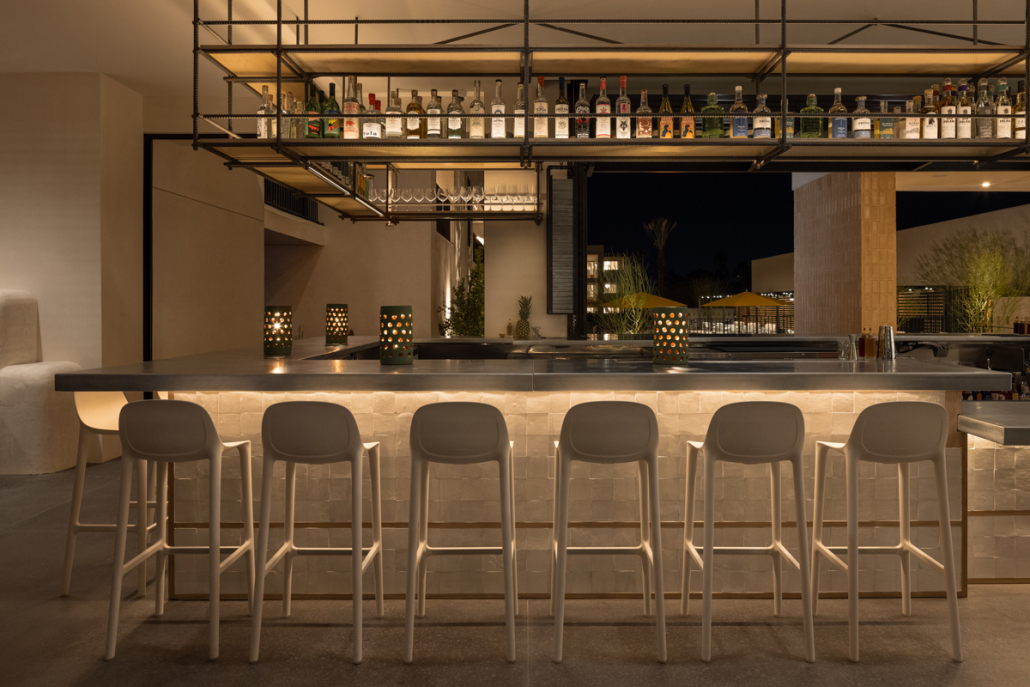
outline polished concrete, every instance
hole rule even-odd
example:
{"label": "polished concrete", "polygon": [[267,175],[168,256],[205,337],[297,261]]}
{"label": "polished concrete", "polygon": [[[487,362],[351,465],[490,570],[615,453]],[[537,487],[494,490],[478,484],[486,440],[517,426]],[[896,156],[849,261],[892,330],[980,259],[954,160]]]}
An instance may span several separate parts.
{"label": "polished concrete", "polygon": [[[261,664],[247,663],[248,620],[243,601],[222,603],[221,659],[207,661],[207,602],[172,601],[161,620],[153,619],[153,586],[148,599],[134,600],[134,576],[126,576],[118,656],[112,663],[103,660],[112,545],[111,535],[81,535],[71,597],[58,597],[61,563],[72,475],[70,471],[46,476],[0,478],[0,670],[3,685],[102,684],[171,684],[494,685],[760,684],[767,685],[1025,685],[1030,671],[1030,621],[1027,614],[1030,590],[1027,586],[974,586],[961,604],[966,661],[957,665],[948,658],[947,608],[943,600],[914,599],[914,617],[901,617],[899,600],[862,600],[861,664],[847,661],[846,601],[822,601],[816,624],[817,664],[804,663],[799,601],[785,601],[783,618],[773,618],[769,601],[714,601],[713,663],[700,662],[700,602],[694,602],[689,618],[678,616],[678,601],[668,602],[668,664],[656,663],[654,621],[643,617],[639,600],[571,600],[567,605],[564,664],[552,663],[553,627],[545,600],[521,601],[518,623],[518,662],[505,663],[502,601],[429,601],[427,617],[416,628],[415,665],[400,662],[403,645],[403,601],[389,600],[385,619],[374,618],[374,604],[366,602],[365,663],[352,666],[349,601],[296,601],[291,620],[281,619],[279,602],[267,602]],[[119,462],[89,468],[83,521],[112,518]]]}

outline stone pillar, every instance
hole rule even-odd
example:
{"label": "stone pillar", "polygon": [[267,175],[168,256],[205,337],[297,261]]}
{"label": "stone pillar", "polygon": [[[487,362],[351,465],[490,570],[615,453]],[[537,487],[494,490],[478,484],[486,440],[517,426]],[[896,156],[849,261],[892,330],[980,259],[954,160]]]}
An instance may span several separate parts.
{"label": "stone pillar", "polygon": [[795,301],[795,335],[834,335],[860,333],[865,329],[875,330],[881,325],[897,325],[896,265],[895,173],[870,173],[850,172],[826,174],[794,188]]}

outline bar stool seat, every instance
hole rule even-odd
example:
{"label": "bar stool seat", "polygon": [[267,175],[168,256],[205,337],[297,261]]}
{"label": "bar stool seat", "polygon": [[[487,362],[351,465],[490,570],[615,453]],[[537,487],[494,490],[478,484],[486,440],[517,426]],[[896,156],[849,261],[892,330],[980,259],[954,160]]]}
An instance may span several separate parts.
{"label": "bar stool seat", "polygon": [[[849,619],[849,656],[852,661],[859,661],[858,610],[859,590],[858,559],[859,554],[887,554],[899,556],[902,586],[902,612],[905,617],[911,615],[911,556],[914,555],[944,575],[950,616],[953,661],[962,661],[962,654],[953,545],[946,473],[946,445],[949,429],[949,418],[944,406],[925,402],[889,402],[871,406],[862,411],[857,419],[846,443],[817,441],[814,502],[812,567],[813,609],[817,608],[820,566],[823,557],[846,573],[848,581]],[[858,466],[860,461],[897,465],[899,480],[899,520],[900,540],[897,546],[858,546]],[[912,543],[910,536],[910,464],[929,460],[933,465],[936,484],[943,561],[938,562]],[[826,465],[830,450],[843,452],[845,457],[847,489],[847,547],[829,547],[822,542]],[[845,552],[847,563],[836,554]]]}
{"label": "bar stool seat", "polygon": [[[123,574],[157,555],[157,570],[155,588],[155,615],[163,616],[168,556],[180,554],[209,554],[209,658],[216,659],[219,653],[220,576],[227,568],[242,557],[247,561],[248,605],[252,611],[254,596],[254,570],[253,503],[249,441],[222,443],[209,415],[200,405],[178,400],[128,402],[119,413],[119,427],[123,456],[106,658],[114,659],[116,647]],[[210,461],[209,480],[209,546],[169,546],[167,539],[168,482],[169,463]],[[155,462],[157,474],[156,541],[128,562],[124,562],[127,536],[132,471],[134,463]],[[239,454],[242,486],[244,540],[239,547],[221,546],[221,479],[222,455],[225,450],[236,450]]]}
{"label": "bar stool seat", "polygon": [[[654,583],[659,662],[665,663],[667,659],[657,454],[659,437],[657,419],[653,410],[644,404],[621,401],[600,401],[577,404],[570,409],[564,419],[559,440],[556,444],[554,515],[551,546],[551,611],[555,618],[555,646],[554,661],[560,663],[563,657],[563,637],[567,555],[634,555],[640,557],[643,571],[644,614],[650,616],[651,578],[653,574]],[[572,461],[606,464],[637,463],[639,476],[641,544],[630,547],[568,547],[570,469]]]}
{"label": "bar stool seat", "polygon": [[[507,644],[506,660],[515,662],[515,617],[517,613],[517,591],[513,503],[514,497],[513,450],[503,414],[496,408],[487,404],[464,402],[445,402],[422,406],[413,415],[410,433],[411,469],[406,606],[406,641],[404,662],[410,664],[413,660],[414,626],[416,606],[416,586],[419,618],[425,616],[427,570],[428,558],[433,555],[503,555]],[[431,463],[464,465],[497,461],[499,468],[501,512],[501,547],[431,547],[428,542],[428,513],[429,471]]]}
{"label": "bar stool seat", "polygon": [[[354,637],[353,663],[362,663],[362,575],[374,563],[377,618],[384,615],[379,442],[363,443],[354,415],[345,407],[333,403],[300,401],[274,404],[265,411],[262,423],[262,441],[264,457],[261,508],[257,549],[262,563],[257,574],[249,661],[257,663],[259,656],[265,583],[267,575],[281,559],[284,563],[283,614],[288,618],[291,613],[291,597],[294,557],[298,555],[352,555],[352,586]],[[327,547],[297,547],[294,542],[296,464],[321,465],[351,462],[352,515],[351,520],[352,548]],[[278,460],[286,463],[285,541],[277,552],[266,561],[269,535],[274,467]],[[362,548],[362,457],[368,452],[372,494],[373,542],[370,548]]]}
{"label": "bar stool seat", "polygon": [[[714,554],[768,555],[773,558],[774,615],[779,616],[782,610],[781,563],[785,559],[800,571],[802,582],[802,599],[807,661],[815,662],[814,633],[808,562],[808,536],[805,510],[804,479],[802,456],[805,431],[803,414],[795,405],[777,402],[741,402],[723,406],[713,415],[704,442],[688,442],[681,614],[686,615],[689,609],[689,586],[691,563],[696,564],[703,572],[703,599],[702,660],[711,661],[711,610]],[[714,547],[714,465],[719,461],[747,464],[768,464],[771,482],[772,544],[761,547]],[[788,461],[792,464],[798,536],[799,558],[795,558],[783,545],[781,536],[780,481],[779,462]],[[701,452],[704,456],[705,499],[703,557],[699,555],[693,539],[696,472]]]}

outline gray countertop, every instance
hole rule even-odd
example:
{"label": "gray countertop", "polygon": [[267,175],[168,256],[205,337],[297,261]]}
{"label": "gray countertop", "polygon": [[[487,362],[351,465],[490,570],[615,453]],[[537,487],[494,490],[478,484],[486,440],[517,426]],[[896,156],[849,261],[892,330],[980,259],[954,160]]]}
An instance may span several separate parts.
{"label": "gray countertop", "polygon": [[962,411],[958,418],[958,430],[1007,446],[1030,446],[1030,402],[1004,401],[963,401]]}

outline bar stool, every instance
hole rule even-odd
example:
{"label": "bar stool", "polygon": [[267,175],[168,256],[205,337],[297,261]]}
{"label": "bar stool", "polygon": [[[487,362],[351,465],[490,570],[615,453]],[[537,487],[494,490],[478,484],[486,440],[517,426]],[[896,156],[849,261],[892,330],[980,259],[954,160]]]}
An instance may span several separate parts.
{"label": "bar stool", "polygon": [[[849,623],[849,656],[852,661],[859,661],[858,610],[859,591],[858,554],[894,554],[900,557],[902,588],[902,612],[905,617],[911,615],[911,554],[944,574],[949,607],[952,641],[952,660],[962,662],[962,654],[953,545],[946,473],[945,449],[949,428],[948,414],[942,405],[924,402],[889,402],[870,406],[861,412],[846,443],[817,441],[814,502],[812,567],[813,607],[817,605],[821,555],[845,572],[848,579]],[[898,465],[900,544],[893,546],[858,546],[858,469],[859,461]],[[943,562],[938,562],[910,541],[910,464],[929,460],[934,466],[943,557]],[[847,489],[847,547],[828,547],[822,542],[824,488],[827,458],[830,450],[842,451],[845,457]],[[847,555],[847,564],[836,553],[845,551]]]}
{"label": "bar stool", "polygon": [[[333,403],[304,401],[273,404],[265,411],[262,424],[262,440],[264,455],[261,509],[257,550],[263,563],[257,573],[249,661],[258,662],[266,576],[280,560],[284,560],[283,614],[290,617],[293,561],[296,555],[352,555],[354,646],[353,663],[362,663],[362,574],[374,563],[377,618],[383,618],[383,557],[381,523],[380,460],[379,442],[363,444],[355,418],[347,408]],[[350,461],[352,487],[351,548],[301,548],[294,544],[296,464],[323,465]],[[274,465],[278,461],[286,462],[285,542],[266,563],[269,534]],[[368,451],[372,494],[373,544],[366,550],[362,545],[362,456]]]}
{"label": "bar stool", "polygon": [[[209,617],[210,621],[209,658],[216,659],[219,652],[220,575],[241,556],[246,559],[248,587],[248,608],[252,610],[254,603],[254,570],[253,503],[249,441],[222,443],[209,415],[200,405],[180,400],[128,402],[120,411],[119,430],[123,453],[122,473],[110,608],[106,658],[113,659],[115,655],[123,574],[152,557],[157,555],[157,570],[155,588],[155,615],[163,616],[168,555],[181,554],[209,554]],[[170,546],[167,541],[168,463],[210,461],[209,520],[209,546]],[[137,462],[153,461],[157,472],[156,541],[128,562],[124,562],[126,544],[132,467]],[[236,449],[239,453],[242,487],[244,540],[239,547],[220,546],[222,453],[228,449]],[[220,559],[223,553],[230,554],[224,559]]]}
{"label": "bar stool", "polygon": [[[807,662],[815,662],[814,633],[808,562],[808,539],[802,458],[805,429],[803,413],[793,404],[774,402],[741,402],[723,406],[713,415],[704,442],[688,442],[685,521],[681,611],[685,616],[689,609],[690,561],[698,565],[703,574],[703,605],[702,660],[711,661],[711,609],[714,554],[767,555],[773,559],[774,615],[778,617],[782,611],[781,565],[784,558],[800,571]],[[744,547],[714,546],[714,465],[719,461],[753,465],[768,463],[771,485],[772,544],[762,547]],[[792,463],[800,560],[807,562],[803,566],[783,545],[781,536],[780,481],[779,464],[782,460]],[[695,490],[698,455],[704,453],[705,500],[703,561],[693,541]]]}
{"label": "bar stool", "polygon": [[[555,454],[555,495],[551,550],[552,554],[551,583],[552,614],[555,618],[555,662],[562,662],[567,555],[634,555],[640,557],[643,569],[644,613],[650,616],[651,574],[654,578],[656,618],[658,634],[658,661],[664,664],[667,660],[657,453],[659,436],[656,414],[647,405],[621,401],[600,401],[578,404],[572,407],[565,416]],[[641,530],[641,545],[630,547],[568,547],[570,468],[572,461],[606,464],[637,463],[639,474]]]}
{"label": "bar stool", "polygon": [[[495,555],[499,553],[503,556],[507,642],[506,660],[515,662],[515,617],[517,613],[517,592],[513,503],[514,490],[513,467],[513,442],[510,443],[504,415],[496,408],[487,404],[466,402],[446,402],[422,406],[413,414],[410,435],[411,459],[411,479],[408,536],[408,557],[406,603],[406,641],[404,662],[410,664],[413,660],[413,654],[416,584],[418,588],[418,616],[425,617],[428,558],[433,555]],[[502,547],[433,547],[428,544],[428,491],[430,463],[463,465],[497,461],[499,467]]]}
{"label": "bar stool", "polygon": [[[79,423],[78,453],[68,529],[61,596],[68,596],[70,589],[77,534],[81,532],[116,532],[116,523],[94,523],[84,524],[79,522],[90,441],[98,442],[101,435],[118,435],[118,420],[121,409],[128,402],[123,392],[75,392],[74,397]],[[137,467],[137,497],[146,501],[145,508],[139,508],[137,501],[131,501],[129,506],[137,508],[137,518],[136,531],[139,551],[146,549],[148,534],[156,526],[149,522],[149,509],[156,505],[156,501],[148,497],[155,491],[155,474],[151,473],[148,487],[146,462],[140,461]],[[138,569],[137,586],[137,596],[145,596],[147,583],[146,566],[141,564]]]}

